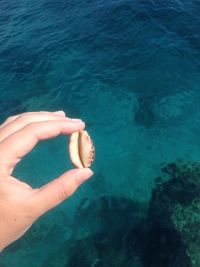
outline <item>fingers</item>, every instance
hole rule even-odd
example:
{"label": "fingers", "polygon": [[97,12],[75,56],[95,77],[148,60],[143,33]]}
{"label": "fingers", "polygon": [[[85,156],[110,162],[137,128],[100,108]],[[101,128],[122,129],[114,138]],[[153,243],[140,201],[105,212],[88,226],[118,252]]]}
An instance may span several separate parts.
{"label": "fingers", "polygon": [[90,169],[86,168],[84,169],[74,169],[67,172],[62,175],[58,178],[50,182],[39,189],[34,190],[33,194],[28,201],[31,208],[32,209],[35,216],[37,218],[47,211],[51,209],[56,206],[74,193],[80,185],[90,177],[91,177],[93,173]]}
{"label": "fingers", "polygon": [[17,163],[21,160],[21,158],[31,151],[38,142],[38,141],[47,139],[55,137],[61,134],[70,134],[75,131],[78,131],[84,129],[85,125],[81,120],[77,120],[73,121],[74,120],[59,119],[61,120],[44,121],[34,122],[30,123],[21,129],[8,136],[4,141],[0,143],[0,161],[6,170],[8,174],[11,174],[13,169]]}
{"label": "fingers", "polygon": [[27,112],[12,116],[8,117],[0,126],[0,129],[7,124],[11,122],[20,116],[26,115],[37,114],[35,113],[40,114],[55,114],[59,115],[63,116],[61,115],[65,116],[65,112],[63,111],[48,112],[46,111],[40,111],[36,112]]}
{"label": "fingers", "polygon": [[29,112],[11,117],[10,117],[1,125],[0,132],[0,142],[10,135],[14,133],[16,131],[24,127],[28,124],[34,122],[41,121],[56,120],[60,120],[62,117],[62,119],[71,120],[70,118],[66,117],[65,118],[65,113],[63,111],[60,111],[56,112]]}

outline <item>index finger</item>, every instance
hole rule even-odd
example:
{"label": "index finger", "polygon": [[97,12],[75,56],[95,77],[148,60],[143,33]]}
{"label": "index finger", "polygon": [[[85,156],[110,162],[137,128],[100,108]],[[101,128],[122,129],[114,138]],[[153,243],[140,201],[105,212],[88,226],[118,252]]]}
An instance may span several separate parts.
{"label": "index finger", "polygon": [[37,122],[31,123],[9,136],[0,143],[0,152],[1,150],[0,159],[0,168],[2,171],[2,165],[10,175],[13,169],[20,160],[24,156],[32,150],[36,145],[39,141],[55,137],[61,134],[71,134],[72,132],[82,130],[85,126],[84,122],[80,121],[75,122],[63,120],[57,121],[47,121]]}

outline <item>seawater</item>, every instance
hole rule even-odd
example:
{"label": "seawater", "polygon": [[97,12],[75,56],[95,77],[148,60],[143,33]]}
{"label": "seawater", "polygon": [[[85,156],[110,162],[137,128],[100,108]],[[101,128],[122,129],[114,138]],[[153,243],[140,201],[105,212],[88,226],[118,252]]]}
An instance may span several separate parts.
{"label": "seawater", "polygon": [[[0,256],[1,267],[58,267],[104,267],[109,266],[118,267],[137,267],[146,266],[160,267],[172,265],[148,265],[143,258],[143,245],[142,240],[138,250],[127,241],[127,230],[145,218],[147,209],[157,177],[162,176],[161,169],[163,165],[178,160],[200,160],[200,110],[199,106],[200,96],[200,34],[199,30],[200,16],[200,1],[116,0],[77,1],[51,0],[26,1],[2,0],[0,7],[0,114],[1,122],[9,116],[29,111],[49,110],[47,111],[64,110],[68,116],[83,119],[96,147],[96,158],[93,166],[94,174],[93,178],[85,184],[67,201],[38,220],[24,237],[7,248]],[[72,167],[69,161],[66,135],[40,143],[17,167],[13,175],[37,188]]]}

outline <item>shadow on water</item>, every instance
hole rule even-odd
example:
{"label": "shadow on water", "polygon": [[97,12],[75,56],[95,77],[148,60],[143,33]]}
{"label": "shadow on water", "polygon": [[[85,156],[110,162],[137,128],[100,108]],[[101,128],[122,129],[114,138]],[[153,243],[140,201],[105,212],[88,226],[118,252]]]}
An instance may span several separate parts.
{"label": "shadow on water", "polygon": [[140,126],[144,126],[145,128],[149,128],[154,126],[156,122],[156,115],[153,110],[153,106],[155,102],[155,97],[151,96],[153,97],[148,96],[150,97],[143,97],[138,99],[138,107],[135,113],[134,119],[135,123],[139,124]]}

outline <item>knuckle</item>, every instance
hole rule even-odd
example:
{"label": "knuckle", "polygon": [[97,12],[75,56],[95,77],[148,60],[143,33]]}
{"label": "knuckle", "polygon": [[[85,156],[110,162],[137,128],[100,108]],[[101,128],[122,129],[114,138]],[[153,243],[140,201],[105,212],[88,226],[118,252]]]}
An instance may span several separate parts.
{"label": "knuckle", "polygon": [[20,123],[27,123],[25,122],[29,121],[29,116],[26,114],[23,114],[19,115],[19,116],[16,120]]}
{"label": "knuckle", "polygon": [[36,123],[34,122],[29,122],[26,127],[28,130],[33,131],[34,131],[36,127]]}
{"label": "knuckle", "polygon": [[8,117],[5,121],[6,123],[11,121],[14,120],[15,116],[12,116]]}
{"label": "knuckle", "polygon": [[42,110],[41,110],[36,113],[40,114],[49,114],[49,112]]}
{"label": "knuckle", "polygon": [[38,137],[38,133],[39,131],[37,125],[35,122],[32,122],[28,123],[25,127],[25,132],[26,130],[27,134],[31,134],[31,135],[35,136],[36,139],[41,139]]}
{"label": "knuckle", "polygon": [[63,185],[59,187],[58,188],[58,197],[59,201],[63,201],[64,200],[73,194],[74,190],[73,186],[67,185],[69,186],[65,186]]}

